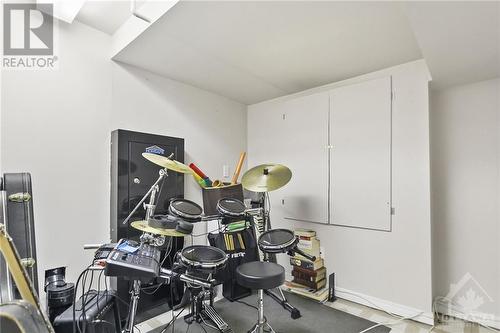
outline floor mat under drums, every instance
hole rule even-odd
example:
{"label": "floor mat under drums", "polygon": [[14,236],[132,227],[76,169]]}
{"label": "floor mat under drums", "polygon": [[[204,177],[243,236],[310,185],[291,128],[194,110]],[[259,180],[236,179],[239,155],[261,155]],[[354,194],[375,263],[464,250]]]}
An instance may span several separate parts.
{"label": "floor mat under drums", "polygon": [[[273,328],[278,333],[302,333],[306,332],[317,333],[357,333],[371,326],[377,324],[367,320],[327,306],[299,296],[287,293],[287,297],[290,303],[296,307],[301,311],[302,317],[295,320],[291,319],[289,312],[285,310],[276,302],[266,295],[264,301],[265,315]],[[225,299],[214,304],[216,309],[222,317],[229,325],[232,329],[234,333],[245,333],[254,325],[257,320],[257,310],[239,302],[231,302]],[[182,317],[186,312],[175,321],[175,333],[214,333],[219,332],[201,323],[202,327],[197,323],[192,323],[189,328]],[[256,305],[257,301],[257,295],[252,295],[241,300],[252,305]],[[389,327],[381,326],[369,331],[372,333],[386,333],[390,331]],[[162,327],[151,332],[158,333],[162,331]],[[171,332],[172,326],[165,332]]]}

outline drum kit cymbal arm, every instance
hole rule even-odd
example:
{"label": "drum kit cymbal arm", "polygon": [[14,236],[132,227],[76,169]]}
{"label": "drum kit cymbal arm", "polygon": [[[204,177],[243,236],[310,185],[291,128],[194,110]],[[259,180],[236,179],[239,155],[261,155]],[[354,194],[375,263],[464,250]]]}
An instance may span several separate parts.
{"label": "drum kit cymbal arm", "polygon": [[316,261],[317,258],[316,257],[309,254],[301,250],[296,246],[294,248],[289,251],[288,250],[288,255],[292,256],[292,258],[295,254],[295,253],[299,254],[309,260],[313,262]]}
{"label": "drum kit cymbal arm", "polygon": [[139,207],[143,204],[147,197],[151,195],[149,203],[145,204],[146,212],[146,221],[154,213],[155,205],[154,205],[156,194],[159,189],[158,183],[159,184],[165,176],[168,176],[166,167],[159,170],[159,177],[130,213],[127,217],[121,224],[126,224],[135,213]]}
{"label": "drum kit cymbal arm", "polygon": [[100,248],[100,247],[104,245],[104,243],[100,243],[102,244],[84,244],[83,247],[84,250],[96,250]]}
{"label": "drum kit cymbal arm", "polygon": [[208,280],[202,280],[192,276],[185,274],[180,274],[173,271],[165,268],[161,268],[159,277],[164,279],[168,285],[173,280],[177,278],[181,281],[199,286],[205,288],[210,289],[214,287],[216,283],[216,281],[212,279],[207,281]]}
{"label": "drum kit cymbal arm", "polygon": [[148,221],[150,217],[154,214],[154,211],[156,207],[155,203],[156,195],[159,190],[159,186],[157,184],[151,192],[150,198],[148,204],[144,203],[143,205],[145,210],[146,210],[145,220]]}

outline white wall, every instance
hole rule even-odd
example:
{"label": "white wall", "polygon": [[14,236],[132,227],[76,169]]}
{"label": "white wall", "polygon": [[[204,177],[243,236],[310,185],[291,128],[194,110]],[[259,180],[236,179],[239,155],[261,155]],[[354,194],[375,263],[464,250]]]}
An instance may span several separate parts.
{"label": "white wall", "polygon": [[[73,281],[91,258],[91,253],[82,251],[82,244],[107,240],[109,236],[109,139],[111,130],[118,128],[182,137],[186,140],[186,162],[195,162],[214,178],[221,177],[223,164],[229,165],[231,174],[239,154],[247,145],[247,123],[245,106],[214,94],[128,66],[109,61],[110,36],[75,22],[71,25],[59,25],[59,69],[54,71],[1,71],[1,172],[32,172],[40,282],[46,269],[62,265],[68,266],[68,279]],[[485,305],[484,310],[499,315],[500,239],[499,215],[500,197],[500,150],[499,79],[438,91],[432,98],[431,131],[432,136],[433,246],[433,275],[430,266],[429,184],[427,77],[424,63],[419,61],[312,90],[327,90],[337,86],[388,74],[393,75],[396,92],[394,123],[393,199],[396,212],[391,233],[286,221],[281,218],[278,204],[272,210],[274,227],[305,227],[317,230],[325,249],[328,272],[337,272],[338,287],[363,294],[386,303],[407,306],[408,315],[414,310],[431,311],[431,275],[434,283],[434,296],[446,295],[450,283],[457,281],[469,271],[497,302]],[[249,165],[271,160],[260,147],[254,146],[252,137],[259,134],[259,105],[249,106],[248,123]],[[186,198],[201,202],[201,193],[194,181],[186,177]],[[287,267],[286,256],[281,256],[282,263]],[[201,224],[197,231],[204,231]]]}
{"label": "white wall", "polygon": [[68,280],[75,281],[80,271],[89,264],[92,254],[83,250],[81,245],[107,239],[109,224],[109,120],[111,104],[111,65],[108,59],[110,36],[76,22],[71,25],[59,23],[59,69],[40,71],[2,71],[2,107],[1,138],[2,172],[30,172],[32,177],[39,280],[42,286],[45,269],[68,265]]}
{"label": "white wall", "polygon": [[[246,106],[200,89],[171,80],[137,68],[117,63],[113,65],[113,100],[111,129],[118,128],[185,138],[185,164],[193,162],[198,166],[212,179],[222,179],[223,167],[224,163],[229,166],[231,177],[241,152],[246,150]],[[197,183],[190,177],[185,177],[185,197],[202,205],[201,191]],[[206,223],[199,223],[193,233],[198,234],[206,230]],[[206,237],[200,237],[194,241],[200,243],[206,243]]]}
{"label": "white wall", "polygon": [[[75,21],[72,25],[59,24],[59,69],[52,71],[2,71],[1,150],[2,172],[31,172],[33,181],[35,222],[40,281],[43,286],[43,274],[46,269],[63,265],[68,267],[67,279],[74,282],[82,269],[91,262],[92,251],[83,251],[83,244],[109,241],[110,193],[110,134],[112,130],[120,128],[185,138],[185,162],[196,162],[212,179],[222,177],[222,166],[227,163],[231,174],[242,150],[246,150],[246,106],[208,92],[129,67],[116,64],[109,60],[110,36]],[[193,180],[186,176],[185,185],[185,197],[201,204],[201,190]],[[197,233],[206,230],[204,222],[195,229]],[[205,238],[201,237],[194,242],[205,243]]]}
{"label": "white wall", "polygon": [[[361,294],[381,305],[403,315],[413,315],[423,310],[427,315],[417,318],[422,321],[431,322],[430,316],[432,300],[431,279],[430,189],[428,91],[429,75],[424,61],[418,61],[282,98],[248,107],[248,135],[249,167],[262,163],[272,161],[278,163],[263,149],[256,144],[256,137],[264,135],[259,129],[259,124],[266,118],[261,110],[269,110],[269,105],[298,96],[331,89],[335,87],[383,76],[392,75],[396,95],[393,108],[393,168],[392,179],[393,205],[396,209],[396,213],[393,217],[393,232],[384,232],[317,224],[295,222],[283,219],[281,205],[273,199],[272,216],[273,227],[282,227],[290,229],[302,227],[316,230],[325,250],[325,264],[329,273],[335,272],[339,291],[348,291]],[[339,293],[345,297],[364,303],[364,301],[345,293]],[[288,268],[287,257],[281,256],[281,263]]]}
{"label": "white wall", "polygon": [[500,319],[500,221],[499,217],[500,201],[500,102],[500,79],[496,79],[447,89],[432,93],[431,118],[432,203],[433,221],[433,270],[434,296],[446,296],[452,283],[457,283],[466,273],[470,273],[482,286],[495,301],[491,302],[487,301],[478,310],[485,313],[494,314]]}

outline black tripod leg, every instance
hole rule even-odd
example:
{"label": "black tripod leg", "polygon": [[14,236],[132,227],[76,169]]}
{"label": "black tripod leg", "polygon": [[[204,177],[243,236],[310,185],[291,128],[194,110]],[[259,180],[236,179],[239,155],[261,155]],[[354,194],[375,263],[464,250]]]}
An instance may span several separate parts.
{"label": "black tripod leg", "polygon": [[[272,298],[282,306],[286,310],[290,312],[292,319],[296,319],[301,317],[300,311],[288,302],[282,290],[278,287],[279,293],[280,291],[280,296],[276,295],[275,293],[270,290],[263,291]],[[263,192],[262,204],[263,212],[263,222],[265,231],[272,230],[271,222],[268,209],[266,206],[266,200],[268,196],[268,192]],[[273,263],[277,263],[276,254],[272,253],[264,253],[265,260]]]}
{"label": "black tripod leg", "polygon": [[191,293],[189,289],[187,287],[184,292],[183,296],[181,300],[178,305],[173,306],[173,310],[176,310],[184,308],[186,305],[190,303],[191,299]]}
{"label": "black tripod leg", "polygon": [[279,290],[281,295],[279,296],[270,290],[265,290],[265,293],[268,295],[281,305],[286,310],[290,312],[291,314],[292,319],[297,319],[301,317],[301,314],[299,310],[288,302],[281,289],[279,287],[278,290]]}

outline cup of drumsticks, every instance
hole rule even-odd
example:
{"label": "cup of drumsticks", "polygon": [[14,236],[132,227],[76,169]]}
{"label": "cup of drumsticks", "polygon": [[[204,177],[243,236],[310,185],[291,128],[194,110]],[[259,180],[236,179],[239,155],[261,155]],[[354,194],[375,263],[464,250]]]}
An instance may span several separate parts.
{"label": "cup of drumsticks", "polygon": [[190,163],[189,166],[193,171],[193,177],[198,184],[199,184],[201,188],[217,188],[226,186],[230,185],[234,185],[238,183],[238,179],[246,156],[246,152],[241,152],[240,156],[238,161],[232,178],[230,183],[225,183],[218,179],[212,181],[200,168],[193,163]]}

